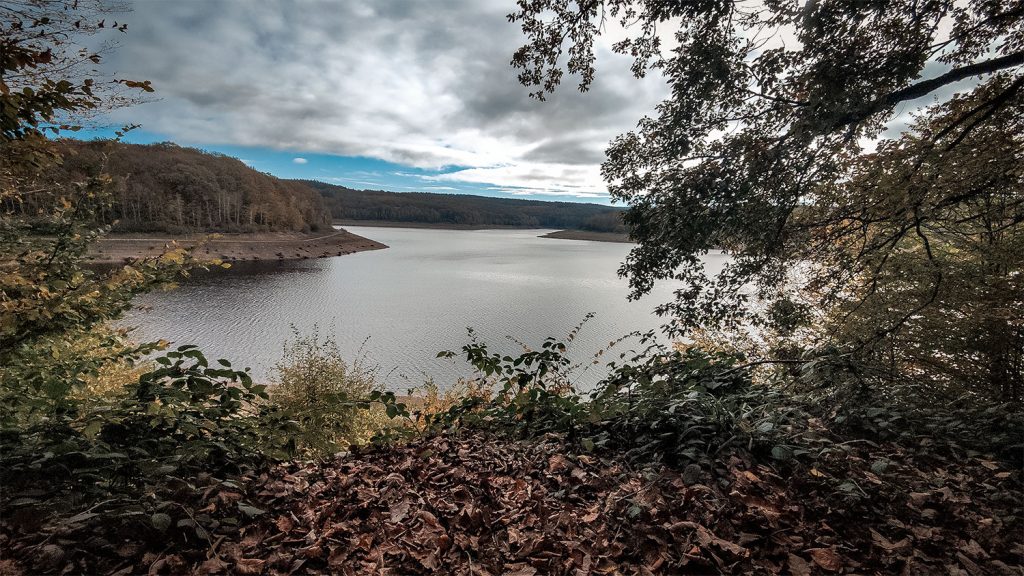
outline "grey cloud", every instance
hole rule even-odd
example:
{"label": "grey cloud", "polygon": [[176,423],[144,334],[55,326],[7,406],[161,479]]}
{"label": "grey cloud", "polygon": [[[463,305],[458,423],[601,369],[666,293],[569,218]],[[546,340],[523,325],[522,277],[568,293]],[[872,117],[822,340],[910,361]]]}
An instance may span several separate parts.
{"label": "grey cloud", "polygon": [[542,143],[523,154],[523,159],[542,163],[551,162],[573,164],[594,164],[601,163],[604,159],[603,144],[596,146],[593,138],[555,138]]}

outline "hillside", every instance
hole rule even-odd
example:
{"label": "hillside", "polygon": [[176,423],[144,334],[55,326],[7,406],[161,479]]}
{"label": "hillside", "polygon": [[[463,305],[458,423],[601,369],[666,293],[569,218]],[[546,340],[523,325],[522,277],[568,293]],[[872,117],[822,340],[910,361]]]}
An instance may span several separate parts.
{"label": "hillside", "polygon": [[103,224],[116,224],[115,232],[162,232],[174,234],[201,232],[315,232],[328,226],[331,219],[464,226],[504,226],[567,229],[626,234],[621,218],[622,209],[595,204],[495,198],[462,194],[402,193],[374,190],[358,190],[317,181],[281,179],[253,169],[236,158],[169,143],[143,145],[104,141],[80,141],[67,139],[59,142],[64,158],[63,164],[51,172],[53,181],[67,186],[87,175],[105,172],[114,178],[114,202],[98,214]]}
{"label": "hillside", "polygon": [[507,226],[588,230],[598,232],[626,232],[621,220],[622,209],[595,204],[495,198],[462,194],[400,193],[375,190],[358,190],[317,181],[301,180],[296,181],[315,189],[323,195],[325,204],[334,219],[483,226]]}
{"label": "hillside", "polygon": [[64,140],[59,143],[64,156],[63,166],[53,170],[53,181],[66,184],[81,180],[83,176],[105,171],[114,178],[113,204],[100,211],[99,218],[105,223],[116,223],[115,232],[165,232],[174,234],[194,232],[313,232],[329,227],[330,217],[319,194],[300,183],[284,180],[256,171],[235,158],[168,143],[145,145],[126,144],[110,141],[89,141]]}

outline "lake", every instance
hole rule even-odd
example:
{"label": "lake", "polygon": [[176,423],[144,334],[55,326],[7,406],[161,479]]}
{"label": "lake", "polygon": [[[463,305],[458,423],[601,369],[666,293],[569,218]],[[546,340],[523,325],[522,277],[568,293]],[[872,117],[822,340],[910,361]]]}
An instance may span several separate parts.
{"label": "lake", "polygon": [[[321,333],[333,335],[347,359],[361,354],[377,368],[385,386],[400,393],[431,378],[441,386],[471,372],[465,361],[435,358],[439,350],[458,350],[468,341],[467,327],[473,327],[481,339],[503,354],[522,350],[510,337],[538,348],[546,336],[563,337],[590,312],[596,313],[570,347],[570,357],[585,362],[619,336],[660,327],[662,320],[652,313],[656,305],[671,299],[672,286],[663,284],[644,299],[629,303],[627,282],[615,273],[631,247],[627,244],[538,238],[548,230],[441,230],[351,226],[345,229],[391,246],[387,249],[323,259],[239,264],[227,271],[196,275],[176,289],[143,295],[123,323],[137,327],[136,339],[166,338],[176,344],[198,344],[210,358],[228,358],[237,367],[250,367],[256,380],[270,381],[284,341],[292,335],[292,326],[305,333],[318,326]],[[603,376],[605,360],[579,374],[578,383],[585,388]],[[719,268],[725,256],[710,255],[708,262],[710,269]],[[614,349],[629,350],[628,343]]]}

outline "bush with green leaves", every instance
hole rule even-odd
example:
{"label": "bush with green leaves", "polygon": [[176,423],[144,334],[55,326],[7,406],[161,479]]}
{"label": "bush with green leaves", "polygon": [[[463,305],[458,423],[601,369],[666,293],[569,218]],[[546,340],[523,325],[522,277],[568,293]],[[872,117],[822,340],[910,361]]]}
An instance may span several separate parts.
{"label": "bush with green leaves", "polygon": [[[542,433],[551,430],[573,430],[582,416],[583,406],[575,388],[575,382],[583,365],[572,361],[566,354],[579,333],[595,314],[589,313],[567,335],[564,342],[552,337],[546,338],[537,350],[516,339],[510,338],[524,349],[518,357],[491,352],[486,343],[480,341],[472,328],[468,329],[470,342],[462,347],[462,352],[476,371],[476,376],[465,383],[466,389],[474,392],[445,410],[434,413],[421,413],[417,415],[425,427],[448,427],[463,424],[508,425],[526,435]],[[455,358],[456,352],[450,350],[438,352],[437,358]],[[594,362],[602,354],[603,350],[594,356]],[[626,338],[610,343],[609,348]]]}
{"label": "bush with green leaves", "polygon": [[[826,385],[810,392],[796,385],[810,376],[772,368],[763,361],[749,361],[739,353],[711,350],[696,344],[667,347],[656,343],[650,333],[640,340],[641,350],[620,354],[618,362],[609,363],[610,373],[587,394],[558,384],[565,382],[566,345],[549,337],[540,351],[528,351],[516,358],[490,352],[486,344],[475,340],[462,348],[466,359],[477,370],[477,379],[495,384],[500,391],[489,398],[470,396],[447,410],[427,417],[428,424],[437,427],[465,426],[484,427],[529,437],[556,431],[586,451],[612,452],[637,461],[660,461],[672,466],[711,465],[725,453],[737,448],[765,460],[814,462],[825,457],[845,454],[851,442],[896,441],[912,447],[925,442],[934,452],[955,455],[975,451],[998,454],[1019,463],[1024,435],[1024,415],[1012,405],[965,403],[925,409],[915,405],[854,405]],[[454,352],[441,352],[439,356],[454,357]]]}
{"label": "bush with green leaves", "polygon": [[372,440],[390,427],[389,420],[406,413],[404,405],[398,403],[394,394],[380,389],[377,380],[377,370],[367,364],[365,356],[361,354],[350,364],[345,361],[335,340],[330,337],[322,337],[315,326],[310,334],[302,334],[293,327],[293,339],[284,343],[283,357],[275,366],[275,384],[272,389],[274,401],[283,409],[289,412],[297,423],[297,441],[299,450],[311,455],[327,455]]}
{"label": "bush with green leaves", "polygon": [[[247,372],[232,369],[229,362],[221,360],[213,367],[195,346],[183,346],[156,359],[156,369],[142,374],[137,383],[107,400],[78,405],[76,410],[59,411],[24,426],[4,427],[0,433],[0,483],[4,488],[0,500],[4,515],[36,519],[42,529],[75,528],[69,517],[90,520],[100,515],[111,526],[134,522],[183,497],[186,501],[197,494],[197,478],[227,482],[294,454],[296,424],[287,413],[270,403],[265,386],[254,384]],[[34,522],[18,522],[24,528]]]}
{"label": "bush with green leaves", "polygon": [[588,406],[592,424],[585,442],[588,447],[615,448],[632,457],[655,458],[674,463],[709,461],[728,448],[739,447],[779,460],[808,454],[820,447],[820,437],[806,425],[809,417],[804,400],[785,393],[779,387],[755,382],[752,365],[736,354],[705,350],[696,346],[678,346],[671,348],[653,344],[621,364],[611,363],[611,372],[592,394]]}

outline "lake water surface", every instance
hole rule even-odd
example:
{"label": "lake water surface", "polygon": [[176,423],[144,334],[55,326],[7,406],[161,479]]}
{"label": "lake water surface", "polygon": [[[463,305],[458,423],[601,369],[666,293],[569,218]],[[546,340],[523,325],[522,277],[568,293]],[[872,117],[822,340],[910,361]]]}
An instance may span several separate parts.
{"label": "lake water surface", "polygon": [[[546,336],[563,337],[590,312],[596,312],[570,348],[573,360],[587,360],[613,340],[634,330],[647,331],[663,323],[652,311],[657,304],[671,299],[671,285],[662,285],[641,301],[629,302],[627,283],[615,273],[631,247],[627,244],[538,238],[544,230],[450,230],[367,227],[346,227],[352,232],[388,244],[388,249],[324,259],[241,264],[223,272],[195,276],[175,290],[144,295],[124,322],[138,328],[137,339],[166,338],[176,344],[198,344],[210,358],[229,358],[236,367],[251,367],[255,379],[269,381],[292,326],[306,332],[318,325],[321,333],[333,335],[346,358],[354,358],[362,351],[370,363],[377,365],[387,387],[402,392],[430,377],[441,385],[469,372],[466,362],[435,358],[438,350],[459,350],[468,340],[466,328],[471,327],[498,352],[513,353],[520,350],[508,335],[538,348]],[[604,372],[596,365],[580,375],[580,385],[594,383]],[[709,267],[718,268],[724,256],[709,256]]]}

